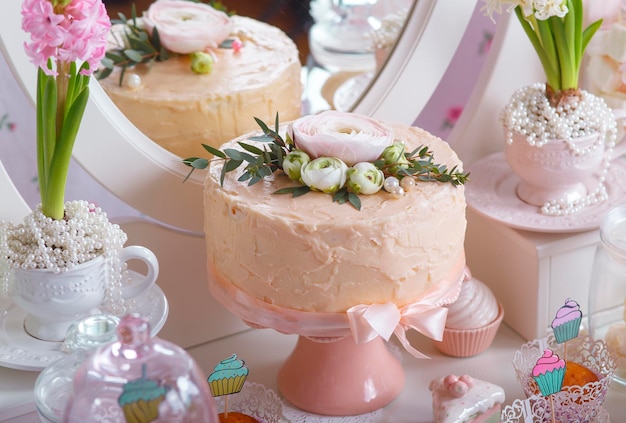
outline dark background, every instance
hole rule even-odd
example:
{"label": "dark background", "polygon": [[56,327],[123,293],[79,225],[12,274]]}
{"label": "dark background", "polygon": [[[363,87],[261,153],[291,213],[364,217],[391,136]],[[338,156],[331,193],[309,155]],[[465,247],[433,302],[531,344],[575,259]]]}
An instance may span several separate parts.
{"label": "dark background", "polygon": [[[296,42],[299,50],[301,63],[305,64],[309,52],[308,45],[308,30],[312,22],[309,13],[309,0],[221,0],[228,9],[240,15],[249,17],[266,22],[281,29]],[[103,0],[111,18],[117,18],[120,11],[128,17],[131,17],[131,7],[134,2],[138,16],[151,5],[152,0]]]}

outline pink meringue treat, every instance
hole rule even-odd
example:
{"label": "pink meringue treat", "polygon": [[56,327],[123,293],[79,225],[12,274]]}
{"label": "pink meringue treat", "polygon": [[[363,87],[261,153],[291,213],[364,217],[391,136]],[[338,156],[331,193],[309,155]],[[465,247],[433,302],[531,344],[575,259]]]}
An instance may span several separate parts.
{"label": "pink meringue treat", "polygon": [[505,394],[502,388],[491,383],[465,375],[459,377],[455,375],[448,375],[442,378],[436,379],[430,382],[429,389],[432,393],[434,423],[499,423],[502,405],[505,399]]}
{"label": "pink meringue treat", "polygon": [[468,357],[478,355],[490,347],[495,337],[504,316],[504,309],[495,297],[492,291],[482,282],[470,276],[463,282],[458,299],[448,307],[448,314],[442,340],[433,342],[437,349],[447,355],[455,357]]}

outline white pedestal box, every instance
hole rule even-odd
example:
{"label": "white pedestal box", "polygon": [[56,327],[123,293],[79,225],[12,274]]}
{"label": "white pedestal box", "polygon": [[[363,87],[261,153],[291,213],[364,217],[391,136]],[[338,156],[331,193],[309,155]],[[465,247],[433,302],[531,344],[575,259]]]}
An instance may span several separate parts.
{"label": "white pedestal box", "polygon": [[466,249],[467,263],[473,275],[490,287],[505,309],[504,321],[524,338],[530,340],[544,336],[558,309],[568,298],[572,298],[580,304],[584,316],[588,310],[588,295],[592,264],[599,237],[599,230],[562,234],[529,232],[511,228],[476,213],[468,207],[467,218]]}

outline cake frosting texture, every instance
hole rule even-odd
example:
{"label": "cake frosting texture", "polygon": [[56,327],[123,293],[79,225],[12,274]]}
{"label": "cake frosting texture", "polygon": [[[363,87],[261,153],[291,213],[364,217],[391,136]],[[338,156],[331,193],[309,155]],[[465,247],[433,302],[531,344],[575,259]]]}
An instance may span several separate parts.
{"label": "cake frosting texture", "polygon": [[[361,211],[348,205],[335,203],[329,195],[315,191],[299,197],[273,194],[280,189],[295,185],[283,172],[276,172],[253,185],[238,181],[243,169],[227,173],[221,186],[222,161],[211,162],[206,179],[204,201],[206,242],[210,283],[233,286],[269,304],[296,310],[322,312],[344,312],[351,307],[360,304],[392,303],[403,306],[440,289],[440,282],[448,279],[454,269],[462,270],[465,262],[463,245],[466,226],[464,188],[447,183],[420,182],[403,196],[393,195],[385,191],[361,196]],[[437,162],[451,167],[462,164],[448,144],[421,129],[398,124],[389,124],[396,138],[404,141],[409,151],[426,144],[433,152]],[[237,148],[237,140],[252,144],[249,134],[226,144],[222,148]]]}
{"label": "cake frosting texture", "polygon": [[232,29],[230,37],[242,41],[242,49],[215,48],[210,51],[214,58],[212,73],[198,74],[191,71],[191,59],[189,55],[175,55],[167,60],[149,65],[140,65],[126,71],[125,81],[132,74],[139,76],[140,84],[133,88],[126,83],[119,85],[119,68],[100,83],[112,100],[133,124],[154,141],[175,154],[183,158],[206,155],[201,143],[219,147],[222,143],[257,128],[253,117],[272,122],[277,112],[284,121],[298,118],[301,113],[301,68],[296,44],[280,29],[247,17],[231,16]]}

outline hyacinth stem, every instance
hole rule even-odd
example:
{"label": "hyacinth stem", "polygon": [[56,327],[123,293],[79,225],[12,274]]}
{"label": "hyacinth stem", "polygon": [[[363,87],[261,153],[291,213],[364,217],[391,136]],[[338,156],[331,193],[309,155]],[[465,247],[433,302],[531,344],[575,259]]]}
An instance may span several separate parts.
{"label": "hyacinth stem", "polygon": [[39,182],[42,210],[45,215],[57,220],[62,219],[64,215],[65,190],[69,165],[74,144],[89,96],[89,90],[87,84],[89,77],[80,75],[73,62],[72,64],[60,64],[57,77],[48,76],[39,68],[37,100],[39,105],[37,113],[37,149]]}
{"label": "hyacinth stem", "polygon": [[[583,7],[582,0],[566,0],[568,12],[564,17],[552,16],[544,20],[538,19],[532,14],[528,16],[524,16],[521,6],[515,6],[516,15],[538,56],[544,71],[547,80],[547,84],[556,93],[555,98],[566,97],[578,91],[580,66],[586,47],[593,36],[602,24],[602,20],[595,21],[583,30]],[[566,93],[561,95],[561,91]]]}

